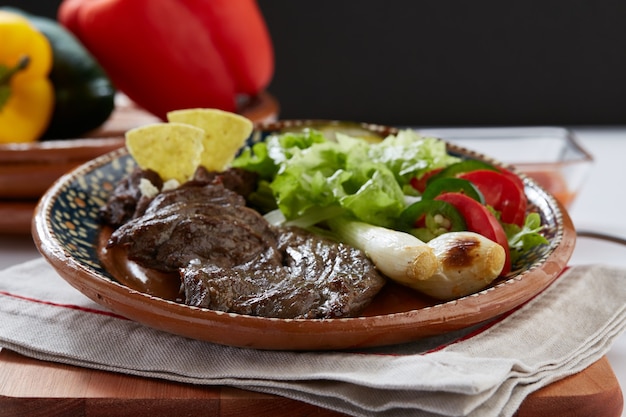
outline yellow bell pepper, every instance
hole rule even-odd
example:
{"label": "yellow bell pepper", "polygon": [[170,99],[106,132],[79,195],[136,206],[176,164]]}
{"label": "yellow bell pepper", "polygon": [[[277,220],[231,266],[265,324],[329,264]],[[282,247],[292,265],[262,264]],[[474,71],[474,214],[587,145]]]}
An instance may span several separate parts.
{"label": "yellow bell pepper", "polygon": [[54,108],[54,90],[48,75],[52,67],[53,56],[51,47],[46,37],[38,31],[23,17],[10,12],[0,11],[0,143],[19,142],[29,142],[37,140],[43,133],[49,124]]}

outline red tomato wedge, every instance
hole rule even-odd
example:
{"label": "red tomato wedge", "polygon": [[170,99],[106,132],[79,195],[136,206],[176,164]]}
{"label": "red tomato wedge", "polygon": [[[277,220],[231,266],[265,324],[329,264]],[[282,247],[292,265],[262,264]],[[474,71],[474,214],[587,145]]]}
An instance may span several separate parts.
{"label": "red tomato wedge", "polygon": [[411,186],[415,189],[422,193],[425,189],[427,185],[428,180],[435,175],[441,172],[444,168],[437,168],[423,174],[419,179],[417,177],[413,177],[410,181]]}
{"label": "red tomato wedge", "polygon": [[483,195],[485,203],[501,213],[501,221],[510,224],[515,224],[522,227],[525,219],[527,206],[527,200],[523,190],[519,188],[518,184],[505,174],[501,172],[489,170],[477,170],[460,174],[458,177],[469,181],[476,186]]}
{"label": "red tomato wedge", "polygon": [[525,187],[523,181],[517,174],[504,168],[498,168],[499,172],[500,172],[505,176],[515,183],[517,186],[522,192],[523,194]]}
{"label": "red tomato wedge", "polygon": [[505,263],[501,275],[506,275],[511,269],[511,265],[510,252],[506,235],[499,221],[487,208],[477,201],[461,193],[452,192],[439,195],[434,199],[447,202],[454,206],[464,218],[466,222],[468,231],[478,233],[502,246],[504,248],[506,255]]}

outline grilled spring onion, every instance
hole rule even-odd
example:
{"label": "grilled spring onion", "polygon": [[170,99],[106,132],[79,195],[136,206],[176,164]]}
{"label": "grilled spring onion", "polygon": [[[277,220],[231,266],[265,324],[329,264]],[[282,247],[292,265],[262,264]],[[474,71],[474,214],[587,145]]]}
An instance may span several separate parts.
{"label": "grilled spring onion", "polygon": [[393,280],[437,299],[446,300],[458,298],[481,290],[491,283],[501,273],[505,259],[505,252],[503,247],[479,234],[471,232],[456,232],[446,233],[426,243],[409,234],[342,218],[335,218],[327,222],[331,229],[343,242],[363,250],[382,273]]}
{"label": "grilled spring onion", "polygon": [[340,217],[328,221],[329,227],[338,237],[342,241],[363,251],[383,274],[391,279],[407,286],[411,286],[416,282],[427,280],[438,270],[438,261],[432,248],[420,240],[410,234]]}
{"label": "grilled spring onion", "polygon": [[483,289],[499,276],[505,263],[505,251],[502,246],[476,233],[463,231],[443,234],[429,241],[427,245],[433,249],[438,261],[438,268],[434,275],[427,280],[415,282],[410,287],[438,299],[448,300],[457,298],[474,293]]}

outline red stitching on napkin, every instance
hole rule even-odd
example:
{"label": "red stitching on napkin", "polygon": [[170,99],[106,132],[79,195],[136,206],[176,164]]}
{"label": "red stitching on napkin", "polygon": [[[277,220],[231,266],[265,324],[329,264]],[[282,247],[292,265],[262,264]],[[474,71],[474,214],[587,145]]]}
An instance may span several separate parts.
{"label": "red stitching on napkin", "polygon": [[130,320],[125,317],[114,313],[79,306],[75,305],[67,304],[56,303],[19,295],[11,293],[4,291],[0,291],[0,295],[2,295],[10,297],[27,301],[41,304],[70,309],[107,316],[125,320]]}

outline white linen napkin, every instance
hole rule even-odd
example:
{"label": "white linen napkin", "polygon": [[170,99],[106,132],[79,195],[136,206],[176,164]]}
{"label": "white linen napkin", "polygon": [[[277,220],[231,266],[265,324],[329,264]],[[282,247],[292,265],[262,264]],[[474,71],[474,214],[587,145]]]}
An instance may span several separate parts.
{"label": "white linen napkin", "polygon": [[573,267],[564,273],[543,293],[502,319],[466,330],[401,345],[358,352],[277,352],[229,347],[188,339],[152,329],[112,313],[88,299],[60,278],[44,260],[38,259],[0,272],[0,346],[30,357],[85,367],[195,384],[226,385],[284,396],[356,416],[512,416],[526,396],[539,388],[584,369],[602,357],[609,349],[613,340],[623,332],[626,324],[626,270],[597,265]]}

